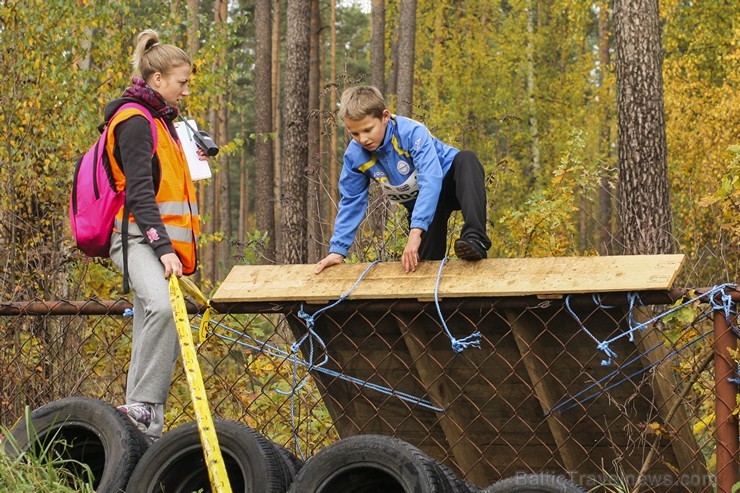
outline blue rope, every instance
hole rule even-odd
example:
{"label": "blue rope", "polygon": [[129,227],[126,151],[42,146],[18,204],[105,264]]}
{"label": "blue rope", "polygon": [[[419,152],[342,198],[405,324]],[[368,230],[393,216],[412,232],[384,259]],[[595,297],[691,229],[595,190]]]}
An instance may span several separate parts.
{"label": "blue rope", "polygon": [[[603,394],[629,380],[653,368],[659,364],[676,355],[685,349],[711,334],[712,331],[707,331],[693,339],[683,346],[672,351],[662,358],[652,363],[641,369],[636,371],[622,379],[606,387],[602,390],[585,398],[562,410],[561,413],[565,412]],[[546,414],[550,414],[558,408],[562,407],[565,403],[564,403],[552,409]],[[616,369],[612,374],[616,373]],[[650,351],[656,348],[655,346]]]}
{"label": "blue rope", "polygon": [[[260,341],[247,334],[236,330],[221,323],[212,320],[211,324],[224,329],[239,336],[239,338],[247,338],[255,342],[255,344],[250,344],[239,339],[209,331],[209,334],[219,338],[259,352],[265,355],[289,361],[293,363],[306,367],[312,366],[310,363],[286,351],[262,341]],[[444,409],[435,406],[428,401],[418,397],[364,380],[337,372],[323,367],[317,367],[313,366],[313,371],[321,373],[353,383],[361,387],[376,391],[437,412],[444,412]],[[198,329],[198,326],[192,325],[192,329]]]}
{"label": "blue rope", "polygon": [[447,256],[441,262],[439,269],[435,287],[434,297],[436,307],[441,323],[446,334],[451,341],[452,348],[454,352],[459,353],[470,347],[480,348],[480,341],[481,333],[477,331],[462,339],[456,339],[449,330],[442,314],[439,302],[439,287],[444,266],[449,259]]}
{"label": "blue rope", "polygon": [[634,318],[634,309],[636,304],[639,303],[639,306],[644,306],[637,292],[627,293],[627,295],[630,305],[628,323],[630,328],[629,335],[629,341],[634,343],[634,331],[642,328],[636,322]]}
{"label": "blue rope", "polygon": [[[726,293],[725,292],[724,288],[730,286],[735,286],[733,285],[725,284],[720,286],[720,290],[722,303],[715,302],[714,296],[710,296],[709,300],[713,310],[718,311],[722,311],[725,313],[727,324],[731,326],[731,317],[733,313],[732,306],[733,304],[731,295]],[[718,293],[714,290],[714,294]]]}
{"label": "blue rope", "polygon": [[[727,293],[723,289],[721,293],[721,303],[717,303],[713,297],[710,298],[710,302],[714,311],[724,311],[726,319],[728,325],[736,337],[740,337],[739,328],[736,326],[731,324],[733,314],[737,313],[731,309],[733,304],[731,295]],[[736,377],[732,378],[728,378],[728,381],[737,385],[740,385],[740,362],[738,362],[736,372]]]}
{"label": "blue rope", "polygon": [[[664,345],[661,341],[649,349],[644,354],[640,354],[633,358],[603,377],[589,385],[563,402],[557,404],[545,413],[545,417],[562,408],[571,401],[576,401],[579,397],[595,387],[610,379],[622,370],[630,366],[655,350]],[[571,406],[562,411],[563,412],[571,409],[577,405],[588,401],[604,393],[609,389],[621,384],[635,376],[650,369],[675,354],[672,353],[668,353],[664,358],[632,374],[628,377],[607,388],[595,393]],[[688,343],[682,347],[674,351],[676,355],[682,350],[708,335],[708,331]],[[710,316],[710,313],[704,313],[690,323],[683,327],[683,330]]]}
{"label": "blue rope", "polygon": [[[627,295],[630,303],[629,318],[630,329],[610,339],[603,341],[599,341],[585,326],[571,308],[569,303],[571,295],[566,296],[566,307],[568,311],[581,327],[597,344],[597,349],[606,353],[610,358],[601,362],[601,366],[607,366],[612,364],[612,358],[616,358],[617,354],[609,348],[610,344],[625,336],[629,337],[630,342],[634,340],[634,332],[638,330],[642,330],[658,320],[683,308],[688,305],[707,296],[715,310],[724,310],[727,315],[729,321],[731,310],[730,306],[732,303],[730,295],[725,295],[724,290],[728,287],[735,287],[735,285],[729,283],[713,287],[710,291],[696,296],[680,305],[673,307],[667,311],[654,317],[647,321],[639,324],[634,320],[633,312],[636,304],[639,303],[642,307],[642,302],[637,293],[631,293]],[[716,293],[722,293],[723,304],[714,304],[714,296]]]}
{"label": "blue rope", "polygon": [[600,361],[602,366],[608,366],[612,364],[612,358],[617,358],[618,354],[610,348],[608,343],[601,341],[592,334],[580,320],[579,318],[570,306],[570,302],[571,294],[565,297],[565,305],[567,310],[580,326],[585,333],[595,341],[597,345],[597,349],[605,353],[608,357],[608,359]]}
{"label": "blue rope", "polygon": [[[291,352],[295,359],[300,348],[304,342],[308,341],[309,345],[309,365],[307,369],[307,373],[302,379],[298,380],[298,365],[294,364],[291,388],[290,392],[284,392],[278,389],[275,389],[278,393],[290,396],[291,416],[291,422],[293,426],[296,449],[305,461],[299,442],[295,417],[295,401],[296,395],[305,385],[311,370],[322,367],[328,360],[328,354],[326,351],[326,345],[319,335],[315,332],[315,319],[322,313],[332,308],[345,300],[356,288],[373,266],[377,264],[380,260],[375,260],[368,266],[348,291],[340,296],[338,300],[333,303],[318,310],[312,314],[305,313],[303,302],[297,316],[306,322],[307,329],[307,333],[297,341],[291,345]],[[324,353],[322,360],[317,364],[314,363],[314,340],[317,341]]]}
{"label": "blue rope", "polygon": [[740,385],[740,364],[739,362],[737,366],[736,373],[737,377],[732,378],[728,378],[728,381],[737,385]]}

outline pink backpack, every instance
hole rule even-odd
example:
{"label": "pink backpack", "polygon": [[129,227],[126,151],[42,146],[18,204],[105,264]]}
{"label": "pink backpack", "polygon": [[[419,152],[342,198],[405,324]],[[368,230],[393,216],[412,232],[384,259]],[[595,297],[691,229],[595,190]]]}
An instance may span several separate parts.
{"label": "pink backpack", "polygon": [[[109,127],[105,121],[105,127],[99,139],[77,162],[73,181],[69,212],[71,229],[78,248],[90,257],[109,257],[110,242],[116,214],[125,203],[125,190],[117,190],[106,148]],[[149,110],[141,104],[129,102],[118,108],[116,114],[124,109],[133,108],[141,110],[150,124],[154,142],[152,154],[156,152],[158,141],[158,134],[154,120]],[[124,225],[129,221],[125,218]]]}

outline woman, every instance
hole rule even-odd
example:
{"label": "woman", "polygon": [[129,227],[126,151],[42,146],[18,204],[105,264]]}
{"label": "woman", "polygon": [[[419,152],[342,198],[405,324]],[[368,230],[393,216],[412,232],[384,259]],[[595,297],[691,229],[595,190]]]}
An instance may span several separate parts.
{"label": "woman", "polygon": [[[169,299],[168,280],[171,275],[192,274],[196,268],[196,244],[199,233],[199,218],[194,186],[173,123],[178,114],[178,106],[189,93],[191,62],[189,57],[181,48],[168,44],[161,44],[155,31],[148,29],[138,35],[132,60],[134,72],[131,86],[124,91],[123,97],[106,105],[105,114],[109,127],[107,149],[117,185],[126,189],[126,205],[117,216],[111,239],[110,257],[133,289],[134,314],[131,357],[127,380],[126,403],[118,409],[130,417],[141,431],[154,440],[162,436],[164,408],[178,351],[178,338]],[[132,102],[144,106],[118,110],[123,104]],[[150,125],[147,110],[153,118],[154,126]]]}

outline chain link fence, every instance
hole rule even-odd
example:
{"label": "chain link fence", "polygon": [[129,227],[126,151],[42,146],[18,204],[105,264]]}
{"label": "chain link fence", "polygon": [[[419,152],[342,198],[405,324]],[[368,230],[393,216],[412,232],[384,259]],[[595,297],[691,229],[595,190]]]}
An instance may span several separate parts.
{"label": "chain link fence", "polygon": [[[407,300],[345,301],[330,308],[292,303],[217,304],[198,352],[213,415],[246,423],[302,457],[309,457],[339,438],[359,434],[381,434],[404,438],[481,487],[520,472],[565,474],[586,488],[621,485],[630,491],[639,485],[642,491],[712,491],[719,479],[737,474],[736,366],[736,310],[740,295],[731,286],[716,290],[573,295],[550,299],[533,297],[445,299],[437,303]],[[92,300],[81,302],[0,303],[0,423],[8,429],[22,415],[26,405],[33,408],[66,396],[83,395],[122,405],[131,342],[127,301],[104,302]],[[178,365],[164,417],[168,428],[194,419],[186,378]],[[478,332],[478,346],[453,349],[454,343]],[[189,304],[193,329],[198,329],[204,307]]]}

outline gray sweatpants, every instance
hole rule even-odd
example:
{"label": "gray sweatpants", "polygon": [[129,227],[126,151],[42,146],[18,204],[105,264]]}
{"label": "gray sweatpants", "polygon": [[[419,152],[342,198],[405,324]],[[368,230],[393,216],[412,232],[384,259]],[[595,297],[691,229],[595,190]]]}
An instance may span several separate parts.
{"label": "gray sweatpants", "polygon": [[[153,436],[161,436],[163,427],[164,404],[168,395],[175,362],[179,354],[178,338],[169,297],[169,282],[164,276],[164,268],[155,252],[144,240],[142,236],[128,235],[128,276],[133,295],[134,312],[131,357],[127,378],[126,403],[131,404],[139,402],[154,404],[155,408],[155,416],[146,434]],[[117,268],[123,273],[123,259],[121,235],[113,232],[110,253],[111,259]]]}

